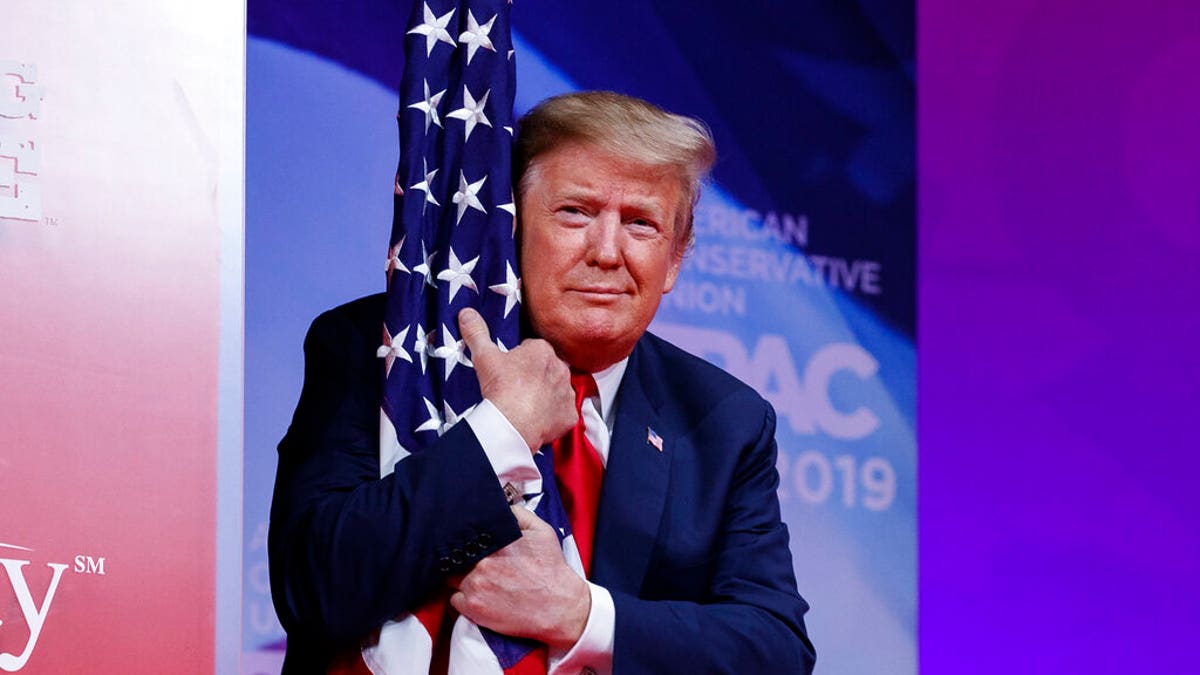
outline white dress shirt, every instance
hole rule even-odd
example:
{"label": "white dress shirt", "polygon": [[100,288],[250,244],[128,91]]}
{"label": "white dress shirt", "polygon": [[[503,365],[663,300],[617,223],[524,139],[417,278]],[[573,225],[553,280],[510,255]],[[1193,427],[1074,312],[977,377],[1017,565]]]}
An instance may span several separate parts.
{"label": "white dress shirt", "polygon": [[[484,450],[501,484],[511,483],[524,494],[541,493],[541,478],[523,437],[491,402],[485,399],[465,418]],[[590,582],[591,606],[586,626],[578,641],[567,652],[550,654],[548,675],[574,675],[580,673],[611,674],[615,623],[615,608],[610,592]],[[606,466],[615,416],[616,395],[628,363],[628,358],[592,375],[597,384],[598,396],[590,396],[583,401],[582,410],[585,426],[585,434],[598,453],[602,463]]]}

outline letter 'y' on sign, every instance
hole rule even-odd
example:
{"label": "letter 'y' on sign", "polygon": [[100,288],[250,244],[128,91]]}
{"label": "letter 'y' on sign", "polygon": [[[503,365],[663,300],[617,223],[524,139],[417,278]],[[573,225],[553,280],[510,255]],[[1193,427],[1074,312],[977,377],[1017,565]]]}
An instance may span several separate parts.
{"label": "letter 'y' on sign", "polygon": [[54,563],[47,563],[54,573],[40,608],[35,603],[25,578],[22,568],[30,563],[26,561],[7,559],[0,559],[16,597],[21,611],[28,626],[30,635],[24,649],[20,655],[14,655],[6,652],[0,653],[0,669],[7,672],[16,672],[24,666],[31,655],[42,628],[52,600],[62,575],[69,565]]}

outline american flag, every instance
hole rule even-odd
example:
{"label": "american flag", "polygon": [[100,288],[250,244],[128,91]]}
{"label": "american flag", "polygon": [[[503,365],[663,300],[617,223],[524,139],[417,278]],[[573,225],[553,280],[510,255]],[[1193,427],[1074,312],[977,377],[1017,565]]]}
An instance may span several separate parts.
{"label": "american flag", "polygon": [[514,237],[515,210],[510,175],[515,78],[506,0],[426,0],[415,5],[405,40],[406,64],[400,91],[400,161],[396,175],[394,217],[387,259],[388,297],[380,351],[385,367],[384,413],[394,428],[399,453],[391,462],[428,445],[480,400],[477,379],[458,334],[456,314],[467,305],[478,309],[498,341],[507,348],[518,343],[517,304],[520,298]]}
{"label": "american flag", "polygon": [[[396,176],[393,225],[387,259],[387,303],[380,348],[385,381],[381,413],[381,476],[391,473],[396,462],[427,447],[482,400],[477,379],[457,326],[457,313],[468,305],[479,310],[501,350],[515,346],[519,339],[518,307],[521,299],[514,236],[516,214],[510,177],[515,69],[509,24],[510,0],[426,0],[415,5],[405,38],[406,63],[400,91],[400,160]],[[533,642],[506,638],[459,618],[451,648],[449,673],[545,673],[545,653]],[[438,602],[384,624],[376,643],[363,648],[362,659],[373,672],[426,672],[445,604]],[[568,556],[573,548],[567,520],[557,495],[549,455],[537,458],[545,490],[534,510],[564,536]],[[459,639],[479,645],[459,645]]]}
{"label": "american flag", "polygon": [[663,440],[657,432],[651,428],[647,426],[647,442],[652,446],[658,450],[658,452],[663,452]]}

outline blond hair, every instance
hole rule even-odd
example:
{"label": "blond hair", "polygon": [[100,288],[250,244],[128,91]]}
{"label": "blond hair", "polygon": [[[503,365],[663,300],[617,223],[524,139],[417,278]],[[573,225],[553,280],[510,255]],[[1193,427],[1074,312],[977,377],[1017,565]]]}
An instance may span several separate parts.
{"label": "blond hair", "polygon": [[677,176],[682,190],[674,227],[674,241],[677,254],[682,256],[691,248],[694,237],[692,229],[694,207],[699,197],[701,184],[715,161],[715,146],[707,126],[700,120],[670,113],[642,99],[607,91],[592,91],[560,95],[542,101],[519,120],[513,159],[513,176],[519,197],[525,193],[529,179],[537,173],[530,171],[539,156],[566,143],[575,142],[591,145],[603,151],[649,167],[672,170]]}

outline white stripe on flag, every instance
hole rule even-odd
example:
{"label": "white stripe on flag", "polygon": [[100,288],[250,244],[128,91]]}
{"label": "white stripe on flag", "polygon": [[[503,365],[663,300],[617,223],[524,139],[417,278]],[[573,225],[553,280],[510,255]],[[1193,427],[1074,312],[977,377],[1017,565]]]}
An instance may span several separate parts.
{"label": "white stripe on flag", "polygon": [[503,671],[497,657],[486,641],[478,626],[464,617],[459,616],[454,624],[450,646],[450,653],[448,675],[502,675]]}
{"label": "white stripe on flag", "polygon": [[582,578],[586,580],[586,576],[584,572],[580,555],[572,533],[562,541],[563,554],[568,566]]}
{"label": "white stripe on flag", "polygon": [[390,675],[406,673],[423,673],[428,671],[432,656],[432,640],[424,625],[415,616],[407,615],[402,619],[389,621],[382,626],[377,644],[362,648],[362,657],[369,670],[375,675]]}
{"label": "white stripe on flag", "polygon": [[400,445],[393,424],[385,412],[381,409],[380,414],[380,478],[390,475],[394,470],[395,464],[411,454]]}

